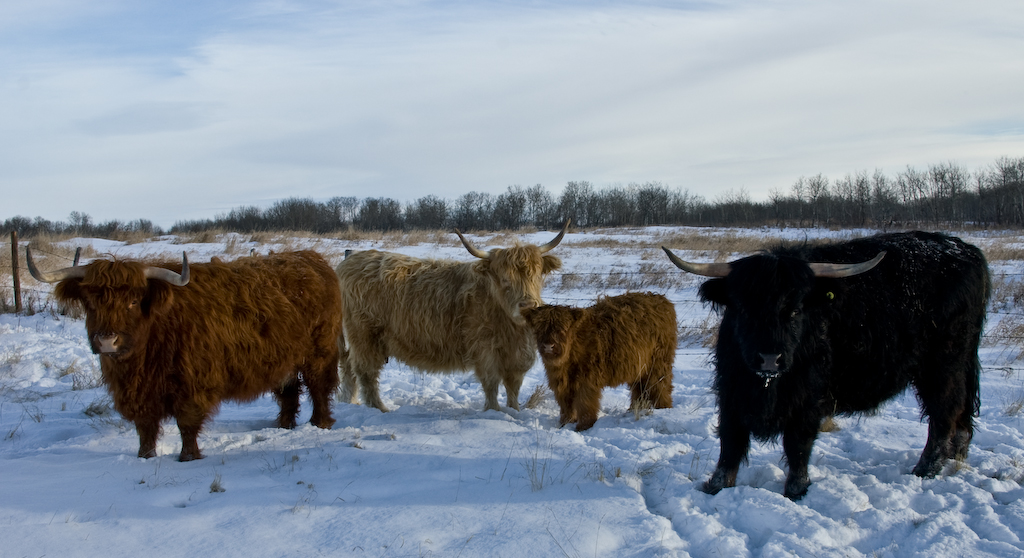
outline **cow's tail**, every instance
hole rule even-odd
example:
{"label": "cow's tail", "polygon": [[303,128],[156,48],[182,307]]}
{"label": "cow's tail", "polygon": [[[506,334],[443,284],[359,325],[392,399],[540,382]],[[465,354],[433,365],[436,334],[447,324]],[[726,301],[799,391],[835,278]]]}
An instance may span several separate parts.
{"label": "cow's tail", "polygon": [[980,395],[980,375],[982,368],[979,357],[974,357],[974,370],[968,375],[967,382],[967,388],[968,392],[971,396],[971,417],[980,417],[981,400]]}
{"label": "cow's tail", "polygon": [[353,373],[349,359],[349,349],[345,340],[344,331],[338,337],[337,341],[339,352],[339,374],[340,378],[338,398],[340,402],[355,404],[359,404],[359,389],[357,379]]}

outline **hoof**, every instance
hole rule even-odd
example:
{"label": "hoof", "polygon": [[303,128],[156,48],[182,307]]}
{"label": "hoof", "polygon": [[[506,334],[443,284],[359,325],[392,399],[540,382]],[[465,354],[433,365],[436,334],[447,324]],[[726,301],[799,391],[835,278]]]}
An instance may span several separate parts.
{"label": "hoof", "polygon": [[933,478],[940,474],[945,464],[945,460],[935,460],[928,463],[918,463],[913,470],[913,472],[916,476],[924,478]]}
{"label": "hoof", "polygon": [[712,478],[707,481],[701,485],[700,490],[705,493],[711,495],[715,495],[719,493],[723,487],[718,483],[714,483]]}
{"label": "hoof", "polygon": [[701,490],[707,494],[714,495],[720,492],[724,488],[735,486],[736,472],[730,474],[722,469],[716,469],[710,478],[702,485]]}
{"label": "hoof", "polygon": [[311,424],[319,428],[324,429],[331,429],[336,422],[336,420],[332,418],[326,418],[328,419],[311,420]]}
{"label": "hoof", "polygon": [[187,462],[202,459],[204,456],[197,452],[193,453],[189,452],[189,453],[182,452],[179,457],[179,462]]}

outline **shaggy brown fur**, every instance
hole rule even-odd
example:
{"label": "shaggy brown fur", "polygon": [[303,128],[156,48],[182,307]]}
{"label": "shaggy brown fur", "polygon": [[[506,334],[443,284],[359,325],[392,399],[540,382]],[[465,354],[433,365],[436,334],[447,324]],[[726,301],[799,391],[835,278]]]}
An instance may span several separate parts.
{"label": "shaggy brown fur", "polygon": [[379,394],[378,374],[390,356],[426,372],[437,373],[473,369],[483,388],[486,409],[500,410],[497,397],[499,382],[505,386],[508,407],[519,409],[518,397],[523,378],[536,360],[532,334],[520,314],[521,308],[539,306],[544,276],[562,265],[557,257],[543,253],[536,245],[516,245],[509,248],[496,248],[489,251],[486,257],[472,262],[420,259],[394,253],[371,250],[354,253],[337,267],[345,312],[343,323],[344,330],[342,367],[343,385],[352,403],[356,403],[360,387],[366,404],[387,412]]}
{"label": "shaggy brown fur", "polygon": [[[338,382],[337,370],[341,307],[336,278],[329,264],[314,251],[291,253],[190,265],[191,281],[181,288],[143,276],[146,265],[181,271],[182,263],[97,260],[87,265],[84,278],[62,280],[53,293],[62,303],[82,303],[86,311],[86,327],[94,353],[99,353],[103,380],[112,396],[116,410],[136,426],[140,441],[139,457],[154,457],[163,418],[175,417],[182,437],[181,462],[202,458],[196,439],[203,425],[224,400],[250,401],[271,390],[280,404],[279,427],[294,428],[299,407],[300,381],[306,385],[313,402],[312,424],[322,428],[332,427],[331,399]],[[116,353],[109,350],[110,339],[116,339]]]}
{"label": "shaggy brown fur", "polygon": [[631,411],[647,406],[670,409],[674,360],[677,336],[675,308],[664,296],[651,293],[628,293],[623,295],[603,298],[588,309],[549,305],[523,311],[523,315],[534,331],[549,383],[561,410],[560,422],[562,426],[571,422],[577,422],[576,431],[588,430],[597,421],[602,388],[628,384],[631,390]]}

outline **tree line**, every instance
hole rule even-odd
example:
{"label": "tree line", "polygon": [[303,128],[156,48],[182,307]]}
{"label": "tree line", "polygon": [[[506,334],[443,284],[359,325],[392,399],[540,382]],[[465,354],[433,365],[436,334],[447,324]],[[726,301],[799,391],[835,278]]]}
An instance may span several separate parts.
{"label": "tree line", "polygon": [[[899,228],[906,227],[1024,227],[1024,158],[1002,157],[984,169],[973,172],[953,162],[934,164],[922,170],[909,167],[895,174],[861,171],[835,178],[818,175],[798,178],[787,190],[773,189],[765,201],[753,201],[745,190],[724,192],[713,200],[657,182],[597,188],[587,181],[570,181],[557,197],[540,185],[530,187],[510,186],[500,195],[473,191],[451,200],[429,194],[406,204],[388,197],[335,197],[323,202],[305,198],[285,198],[267,208],[240,206],[210,219],[175,222],[169,233],[191,233],[213,230],[244,232],[273,231],[305,231],[322,234],[351,230],[382,231],[458,229],[465,230],[517,230],[525,228],[552,229],[569,219],[578,227],[604,227],[670,225],[716,226],[798,226]],[[88,215],[73,211],[67,223],[17,217],[5,220],[5,230],[16,230],[22,236],[44,233],[63,233],[112,238],[128,233],[164,234],[148,220],[94,224]]]}

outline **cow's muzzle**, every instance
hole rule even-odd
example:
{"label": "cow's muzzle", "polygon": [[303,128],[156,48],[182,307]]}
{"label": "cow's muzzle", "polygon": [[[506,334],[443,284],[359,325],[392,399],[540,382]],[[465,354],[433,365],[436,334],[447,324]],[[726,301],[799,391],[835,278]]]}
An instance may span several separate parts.
{"label": "cow's muzzle", "polygon": [[758,353],[762,361],[760,367],[760,372],[773,372],[778,373],[780,369],[780,365],[782,357],[781,354]]}
{"label": "cow's muzzle", "polygon": [[771,381],[779,377],[781,374],[780,366],[782,358],[782,354],[764,353],[759,353],[761,360],[760,368],[756,372],[759,377],[765,381],[764,386],[767,388]]}
{"label": "cow's muzzle", "polygon": [[123,338],[115,333],[99,333],[94,336],[94,351],[98,354],[114,354],[120,352],[123,346]]}

